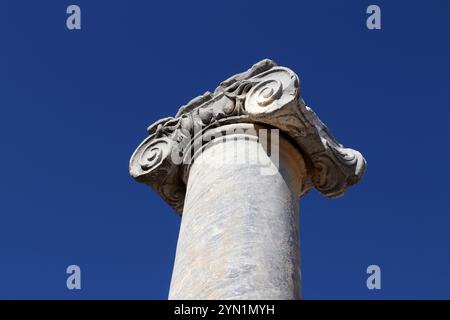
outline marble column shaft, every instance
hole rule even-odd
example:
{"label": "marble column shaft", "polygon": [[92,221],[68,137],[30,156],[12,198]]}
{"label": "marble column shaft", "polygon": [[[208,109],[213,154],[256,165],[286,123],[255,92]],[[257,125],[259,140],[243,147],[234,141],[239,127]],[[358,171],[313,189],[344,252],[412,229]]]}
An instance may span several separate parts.
{"label": "marble column shaft", "polygon": [[[306,175],[305,163],[297,148],[279,134],[278,130],[262,129],[266,134],[260,138],[269,140],[261,145],[258,134],[260,128],[252,124],[235,124],[227,127],[237,127],[238,133],[217,138],[206,144],[194,159],[189,169],[187,188],[177,249],[176,258],[169,295],[169,299],[298,299],[300,295],[300,282],[298,200],[301,193],[301,181]],[[271,159],[268,146],[276,145],[277,156]]]}

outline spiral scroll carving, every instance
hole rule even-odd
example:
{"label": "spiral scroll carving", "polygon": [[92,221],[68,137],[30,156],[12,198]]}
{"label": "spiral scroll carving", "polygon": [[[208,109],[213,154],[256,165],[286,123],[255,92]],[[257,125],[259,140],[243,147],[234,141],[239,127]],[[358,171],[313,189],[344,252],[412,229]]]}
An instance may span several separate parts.
{"label": "spiral scroll carving", "polygon": [[329,197],[335,197],[343,194],[349,186],[359,181],[363,176],[366,166],[366,161],[359,151],[344,147],[338,143],[329,130],[320,120],[311,108],[306,105],[300,95],[300,82],[296,74],[287,68],[277,66],[273,61],[267,59],[259,62],[248,70],[231,77],[220,84],[213,93],[208,92],[192,100],[186,105],[181,107],[176,116],[159,120],[148,128],[149,135],[136,150],[130,160],[130,173],[136,180],[146,183],[157,191],[177,212],[182,213],[186,184],[185,166],[175,159],[186,158],[185,147],[192,145],[194,137],[212,128],[236,122],[249,122],[263,124],[280,129],[298,145],[300,151],[310,164],[310,171],[305,183],[307,188],[314,187],[320,192]]}
{"label": "spiral scroll carving", "polygon": [[262,108],[268,107],[274,101],[280,98],[282,94],[283,86],[281,82],[275,79],[268,79],[270,80],[265,80],[259,83],[255,86],[253,88],[249,93],[247,98],[249,102],[248,103],[249,106],[255,104]]}
{"label": "spiral scroll carving", "polygon": [[169,151],[170,153],[169,144],[167,140],[161,139],[157,139],[148,144],[143,151],[141,156],[139,160],[140,165],[143,170],[147,171],[151,170],[160,165],[163,159],[168,156]]}

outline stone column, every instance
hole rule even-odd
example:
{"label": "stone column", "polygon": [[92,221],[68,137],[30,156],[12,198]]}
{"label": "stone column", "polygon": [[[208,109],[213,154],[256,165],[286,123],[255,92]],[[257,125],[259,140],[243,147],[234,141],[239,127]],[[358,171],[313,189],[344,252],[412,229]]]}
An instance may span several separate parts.
{"label": "stone column", "polygon": [[228,133],[205,144],[204,149],[195,156],[189,170],[186,194],[169,299],[296,299],[300,297],[300,283],[298,229],[298,200],[301,193],[301,182],[306,176],[306,169],[304,161],[298,149],[283,137],[271,137],[279,152],[272,160],[268,151],[258,139],[258,132],[269,132],[276,136],[279,132],[258,128],[250,123],[228,125]]}
{"label": "stone column", "polygon": [[339,196],[351,185],[360,180],[365,170],[365,160],[358,151],[341,146],[326,127],[300,97],[298,77],[289,69],[277,66],[271,60],[263,60],[247,71],[225,80],[212,94],[208,92],[180,108],[176,116],[163,119],[148,128],[149,135],[136,150],[130,161],[130,172],[134,178],[151,186],[182,216],[175,263],[169,295],[169,299],[299,299],[301,290],[298,234],[299,226],[298,199],[312,187],[329,197]]}

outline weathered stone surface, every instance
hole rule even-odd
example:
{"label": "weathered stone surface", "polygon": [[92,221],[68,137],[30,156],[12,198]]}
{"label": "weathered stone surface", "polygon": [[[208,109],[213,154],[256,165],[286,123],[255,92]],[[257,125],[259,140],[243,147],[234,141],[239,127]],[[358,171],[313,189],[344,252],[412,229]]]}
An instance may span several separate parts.
{"label": "weathered stone surface", "polygon": [[238,74],[222,82],[212,94],[208,92],[192,100],[186,105],[180,108],[176,116],[159,120],[148,128],[149,135],[136,150],[130,160],[130,173],[137,180],[147,184],[157,191],[178,213],[182,214],[185,196],[187,179],[182,161],[174,161],[187,156],[185,152],[192,152],[193,136],[226,124],[243,122],[265,124],[271,127],[278,128],[294,141],[304,156],[310,175],[310,179],[303,181],[305,189],[313,187],[328,197],[336,197],[343,194],[347,188],[360,180],[365,170],[366,162],[359,152],[349,148],[345,148],[337,142],[328,129],[305,103],[300,96],[299,78],[290,69],[277,66],[272,60],[262,60],[244,73]]}
{"label": "weathered stone surface", "polygon": [[312,187],[330,198],[342,195],[348,187],[360,181],[367,163],[359,152],[339,144],[327,128],[301,98],[298,77],[289,69],[277,66],[270,60],[263,60],[247,71],[227,79],[212,93],[207,92],[180,108],[176,116],[159,120],[148,128],[149,135],[136,150],[130,160],[130,173],[135,179],[152,187],[182,216],[181,226],[169,298],[174,299],[296,299],[301,296],[298,233],[299,224],[298,199]]}
{"label": "weathered stone surface", "polygon": [[[275,174],[260,174],[274,161],[260,145],[257,136],[258,130],[250,130],[209,142],[203,152],[195,158],[190,169],[185,202],[170,290],[169,299],[298,299],[300,295],[300,271],[298,234],[299,222],[298,198],[302,191],[302,178],[307,176],[306,165],[301,155],[295,147],[282,136],[279,140],[279,159]],[[241,129],[254,128],[253,124],[242,123],[230,125]],[[238,157],[246,153],[250,157],[240,162]]]}

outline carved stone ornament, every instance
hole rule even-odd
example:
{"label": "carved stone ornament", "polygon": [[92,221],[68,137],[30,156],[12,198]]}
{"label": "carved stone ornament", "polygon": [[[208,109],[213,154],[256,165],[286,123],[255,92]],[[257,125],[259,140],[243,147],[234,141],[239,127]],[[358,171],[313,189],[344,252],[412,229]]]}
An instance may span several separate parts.
{"label": "carved stone ornament", "polygon": [[277,66],[275,62],[267,59],[259,62],[245,72],[235,75],[221,83],[213,93],[208,92],[192,100],[186,105],[181,107],[175,117],[164,118],[151,125],[147,130],[149,135],[138,147],[130,159],[130,173],[137,181],[145,183],[157,191],[178,213],[182,213],[188,175],[183,160],[187,153],[191,153],[193,144],[197,143],[197,136],[212,128],[218,128],[229,123],[255,123],[278,129],[298,146],[307,163],[309,175],[303,183],[304,190],[314,187],[325,196],[333,198],[342,195],[348,187],[358,182],[363,176],[367,164],[360,152],[343,146],[337,142],[329,130],[305,103],[300,95],[299,79],[295,73],[288,68]]}

